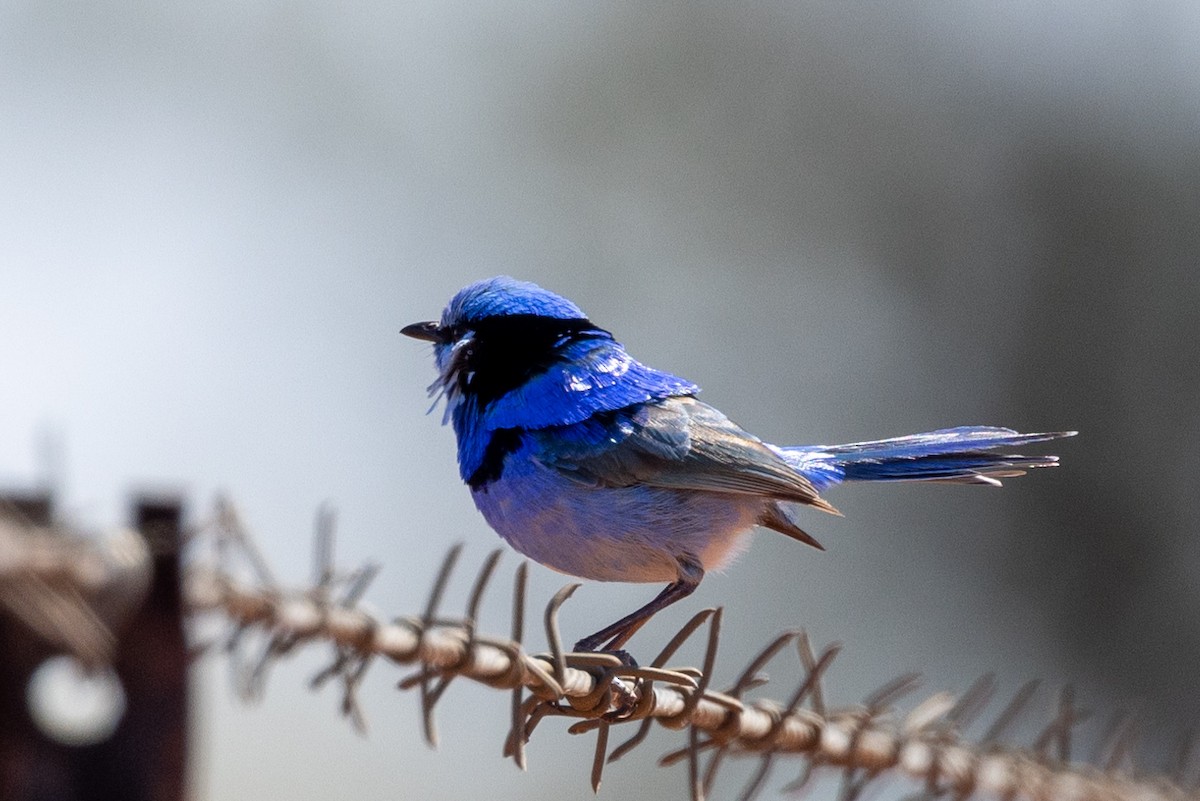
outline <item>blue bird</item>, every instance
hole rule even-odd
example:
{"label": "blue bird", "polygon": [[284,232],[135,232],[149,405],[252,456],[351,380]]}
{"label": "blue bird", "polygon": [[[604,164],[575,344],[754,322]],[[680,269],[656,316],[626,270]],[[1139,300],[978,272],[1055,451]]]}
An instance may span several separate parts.
{"label": "blue bird", "polygon": [[433,344],[438,377],[429,388],[435,404],[443,397],[455,432],[460,473],[485,520],[517,551],[557,571],[598,581],[667,582],[665,589],[648,604],[576,644],[576,651],[617,650],[654,614],[693,592],[707,571],[722,568],[748,545],[747,534],[758,524],[823,550],[797,523],[797,512],[805,506],[840,515],[818,492],[843,481],[918,481],[993,485],[1032,468],[1055,466],[1057,456],[1022,456],[992,451],[1074,435],[1070,432],[1024,434],[1001,427],[966,426],[895,438],[833,446],[776,446],[763,442],[696,397],[699,387],[687,380],[643,365],[570,301],[536,285],[501,276],[470,284],[452,298],[439,320],[408,325],[401,333]]}

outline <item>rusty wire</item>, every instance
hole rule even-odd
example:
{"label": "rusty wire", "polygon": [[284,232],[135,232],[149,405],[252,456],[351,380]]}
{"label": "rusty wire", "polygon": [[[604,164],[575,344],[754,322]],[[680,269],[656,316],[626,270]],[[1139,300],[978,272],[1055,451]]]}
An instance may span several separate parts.
{"label": "rusty wire", "polygon": [[[232,625],[224,640],[242,693],[260,694],[270,665],[308,643],[332,646],[333,658],[311,681],[314,688],[336,681],[342,693],[342,712],[360,731],[366,724],[356,694],[369,667],[383,661],[417,668],[397,686],[418,691],[426,740],[436,744],[435,708],[455,679],[467,679],[510,692],[510,722],[503,753],[524,769],[526,743],[545,717],[572,717],[571,734],[597,733],[590,783],[598,789],[606,765],[623,758],[644,743],[653,723],[685,732],[686,743],[659,758],[664,766],[686,761],[691,798],[709,798],[722,767],[730,757],[754,757],[759,763],[739,795],[748,800],[760,794],[771,773],[786,761],[801,768],[786,790],[799,790],[818,772],[841,774],[841,799],[856,801],[866,788],[887,777],[906,777],[919,785],[918,799],[986,797],[1030,801],[1173,801],[1198,797],[1191,735],[1180,744],[1170,776],[1146,777],[1135,770],[1131,759],[1138,733],[1137,717],[1123,713],[1112,717],[1089,763],[1072,762],[1073,735],[1087,715],[1076,707],[1072,688],[1061,691],[1051,720],[1026,748],[1005,744],[1005,734],[1028,709],[1038,687],[1035,681],[1020,688],[979,738],[967,739],[962,732],[981,716],[995,694],[995,678],[986,675],[959,697],[936,692],[900,715],[896,704],[918,688],[916,676],[904,675],[886,684],[857,706],[830,707],[821,682],[840,651],[836,644],[815,650],[804,631],[785,632],[751,657],[732,683],[717,690],[713,681],[721,634],[721,610],[700,610],[646,666],[629,666],[613,655],[565,652],[556,617],[576,587],[570,584],[552,598],[542,616],[549,652],[532,654],[524,650],[527,568],[523,563],[514,572],[511,593],[511,627],[507,636],[489,636],[476,628],[477,614],[495,577],[500,552],[492,552],[476,575],[462,615],[443,615],[445,591],[462,551],[449,551],[420,615],[383,620],[366,609],[361,600],[378,570],[374,564],[343,572],[334,564],[334,517],[323,509],[317,516],[313,584],[298,591],[281,587],[229,502],[221,501],[211,522],[195,539],[212,544],[213,559],[187,569],[186,597],[194,614],[217,613]],[[54,631],[19,593],[39,584],[58,588],[53,613],[67,597],[77,603],[102,644],[112,640],[111,627],[94,607],[95,588],[145,580],[127,540],[86,539],[13,529],[0,521],[0,607],[45,633]],[[781,702],[751,697],[767,684],[763,669],[782,658],[793,662],[802,677]],[[694,637],[704,637],[705,653],[701,667],[667,665],[679,648]],[[107,648],[79,635],[86,656],[100,659]],[[610,749],[613,726],[628,726],[634,733]],[[250,654],[249,632],[262,635],[260,649]]]}
{"label": "rusty wire", "polygon": [[[773,769],[787,756],[799,761],[800,775],[786,789],[801,789],[817,770],[841,773],[841,799],[856,801],[867,787],[886,777],[906,776],[922,788],[915,798],[996,798],[1032,801],[1171,801],[1199,797],[1194,783],[1185,781],[1191,766],[1191,738],[1181,747],[1172,776],[1146,778],[1128,765],[1137,725],[1129,716],[1116,717],[1090,764],[1072,762],[1072,736],[1087,715],[1076,708],[1072,688],[1062,690],[1051,721],[1027,748],[1004,744],[1002,737],[1033,699],[1037,683],[1023,685],[977,741],[967,740],[961,732],[980,717],[995,693],[995,678],[986,675],[960,696],[937,692],[900,715],[896,703],[919,688],[916,675],[901,675],[855,706],[830,708],[821,683],[841,648],[835,644],[815,651],[803,630],[782,634],[751,658],[732,685],[714,690],[712,680],[720,639],[721,610],[708,608],[695,615],[647,666],[630,666],[610,654],[564,652],[556,615],[578,585],[568,585],[551,599],[542,616],[549,652],[528,654],[523,645],[527,567],[517,568],[512,587],[512,626],[508,637],[490,637],[476,630],[477,611],[495,572],[499,551],[491,554],[477,574],[462,617],[441,615],[446,586],[462,552],[459,546],[448,552],[420,616],[381,620],[357,603],[375,568],[367,567],[340,576],[332,564],[332,522],[318,525],[318,576],[312,588],[288,591],[276,584],[232,509],[224,503],[213,530],[223,562],[189,571],[188,598],[195,611],[218,611],[234,624],[233,646],[251,628],[267,634],[268,646],[248,668],[260,678],[267,664],[305,643],[329,643],[335,657],[313,684],[341,680],[344,711],[359,728],[364,724],[354,695],[365,671],[378,658],[418,669],[397,686],[418,691],[426,740],[437,743],[434,709],[453,679],[465,678],[511,692],[510,725],[503,752],[523,769],[526,745],[538,724],[548,717],[577,718],[569,733],[597,732],[590,782],[598,789],[605,767],[643,744],[652,722],[686,732],[686,744],[658,760],[666,766],[686,760],[691,798],[705,799],[728,756],[755,757],[760,762],[739,796],[748,801],[760,793]],[[766,684],[763,668],[790,653],[803,677],[783,703],[746,697]],[[703,667],[667,667],[668,661],[686,641],[701,634],[706,643]],[[232,559],[244,547],[254,579],[234,580]],[[630,725],[635,733],[610,750],[612,727]]]}

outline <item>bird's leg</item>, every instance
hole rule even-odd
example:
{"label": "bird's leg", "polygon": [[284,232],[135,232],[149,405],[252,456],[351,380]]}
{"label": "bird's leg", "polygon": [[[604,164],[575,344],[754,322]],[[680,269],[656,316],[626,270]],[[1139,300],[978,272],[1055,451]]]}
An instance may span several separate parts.
{"label": "bird's leg", "polygon": [[590,652],[595,651],[616,652],[654,615],[668,606],[688,596],[696,589],[704,575],[704,571],[698,560],[690,556],[678,557],[679,578],[665,587],[652,601],[614,623],[576,643],[574,650],[578,652]]}

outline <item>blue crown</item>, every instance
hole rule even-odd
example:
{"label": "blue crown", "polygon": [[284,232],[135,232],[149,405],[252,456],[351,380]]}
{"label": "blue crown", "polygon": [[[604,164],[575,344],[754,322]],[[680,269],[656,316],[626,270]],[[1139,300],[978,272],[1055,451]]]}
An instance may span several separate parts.
{"label": "blue crown", "polygon": [[442,315],[441,326],[448,326],[474,322],[490,317],[520,315],[534,315],[559,319],[586,319],[586,315],[572,302],[533,283],[516,280],[508,276],[497,276],[470,284],[458,292],[451,300]]}

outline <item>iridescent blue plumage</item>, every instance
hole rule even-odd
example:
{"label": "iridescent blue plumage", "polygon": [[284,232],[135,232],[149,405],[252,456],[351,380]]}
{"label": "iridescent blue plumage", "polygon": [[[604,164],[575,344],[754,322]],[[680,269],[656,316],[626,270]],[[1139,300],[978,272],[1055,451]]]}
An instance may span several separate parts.
{"label": "iridescent blue plumage", "polygon": [[[431,388],[448,395],[448,411],[457,436],[460,473],[468,483],[482,465],[494,434],[504,430],[531,431],[583,422],[596,415],[700,391],[693,383],[634,361],[609,333],[592,325],[576,305],[533,284],[502,276],[470,285],[453,297],[443,314],[438,329],[458,335],[453,341],[435,344],[440,376]],[[504,392],[479,391],[484,372],[499,361],[504,366],[487,383],[505,386]],[[498,347],[485,340],[488,334],[505,336],[512,325],[519,329]]]}
{"label": "iridescent blue plumage", "polygon": [[1074,432],[1023,434],[1005,428],[970,426],[890,439],[833,446],[775,446],[766,444],[694,397],[700,390],[694,383],[638,363],[608,332],[592,323],[575,304],[536,285],[502,276],[471,284],[453,297],[438,322],[411,324],[402,333],[433,342],[439,376],[429,390],[445,397],[457,439],[460,473],[489,524],[519,551],[556,570],[598,580],[670,582],[654,601],[577,644],[577,649],[618,648],[655,612],[692,592],[706,571],[723,567],[745,546],[745,535],[758,524],[820,548],[795,522],[798,510],[806,506],[837,513],[818,493],[842,481],[926,481],[999,485],[997,479],[1056,464],[1057,457],[995,453],[994,448],[1018,446],[1067,436]]}
{"label": "iridescent blue plumage", "polygon": [[441,322],[442,327],[471,323],[491,317],[531,314],[554,319],[587,319],[581,309],[568,299],[547,291],[535,284],[501,275],[469,284],[453,296],[442,313]]}
{"label": "iridescent blue plumage", "polygon": [[930,481],[1000,485],[999,478],[1021,475],[1028,468],[1053,466],[1058,458],[1051,456],[1028,457],[990,452],[990,448],[1019,446],[1069,436],[1075,432],[1022,434],[1007,428],[984,426],[964,426],[883,440],[832,446],[790,446],[777,449],[786,461],[810,480],[819,491],[843,481]]}

